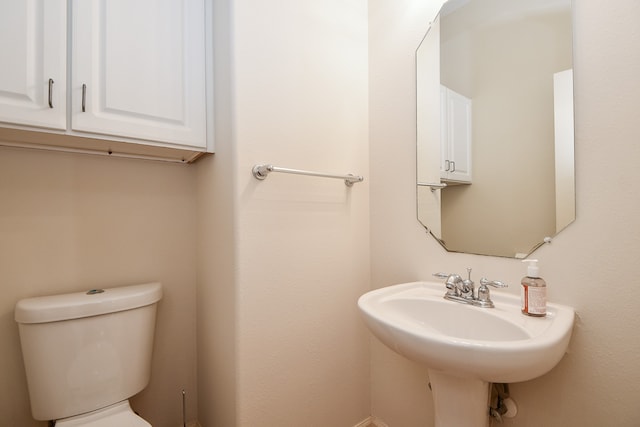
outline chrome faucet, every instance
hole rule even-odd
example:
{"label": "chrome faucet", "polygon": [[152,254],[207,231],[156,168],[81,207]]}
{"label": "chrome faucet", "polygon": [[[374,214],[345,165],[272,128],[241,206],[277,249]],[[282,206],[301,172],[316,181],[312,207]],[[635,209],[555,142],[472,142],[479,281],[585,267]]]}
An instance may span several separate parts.
{"label": "chrome faucet", "polygon": [[460,290],[462,279],[458,274],[454,274],[446,275],[448,274],[439,273],[444,275],[444,277],[440,276],[437,277],[446,278],[445,285],[447,289],[447,294],[454,296],[460,296]]}
{"label": "chrome faucet", "polygon": [[474,299],[474,283],[471,279],[471,268],[467,268],[468,278],[463,280],[461,276],[457,274],[435,273],[434,276],[446,279],[445,284],[447,291],[447,295],[460,298],[469,299]]}
{"label": "chrome faucet", "polygon": [[467,268],[467,279],[463,279],[460,275],[454,273],[450,274],[446,273],[435,273],[432,275],[445,280],[445,286],[447,290],[443,298],[450,300],[485,308],[491,308],[495,306],[490,297],[490,291],[488,286],[499,288],[507,287],[508,285],[500,281],[495,281],[482,278],[476,295],[474,287],[474,283],[471,279],[471,268]]}

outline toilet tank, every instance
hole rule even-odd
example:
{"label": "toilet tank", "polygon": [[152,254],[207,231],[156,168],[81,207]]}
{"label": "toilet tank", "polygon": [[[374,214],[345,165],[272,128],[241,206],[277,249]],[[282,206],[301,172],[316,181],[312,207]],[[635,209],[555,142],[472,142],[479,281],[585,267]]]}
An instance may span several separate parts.
{"label": "toilet tank", "polygon": [[38,420],[55,420],[96,410],[127,399],[144,389],[149,382],[157,303],[162,297],[162,287],[159,282],[59,295],[31,298],[20,300],[15,306],[15,319],[18,325],[33,417]]}

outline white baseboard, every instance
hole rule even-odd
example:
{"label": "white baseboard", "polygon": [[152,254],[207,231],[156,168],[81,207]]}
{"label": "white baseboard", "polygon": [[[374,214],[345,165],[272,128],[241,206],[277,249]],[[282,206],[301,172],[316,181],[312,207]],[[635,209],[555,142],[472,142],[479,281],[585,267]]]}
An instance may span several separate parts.
{"label": "white baseboard", "polygon": [[[369,417],[355,425],[354,427],[369,427],[372,425],[376,427],[390,427],[381,420],[375,417]],[[202,427],[198,421],[191,421],[187,423],[187,427]],[[182,423],[179,427],[183,427]]]}
{"label": "white baseboard", "polygon": [[372,425],[376,427],[389,427],[388,425],[381,420],[375,417],[371,416],[370,416],[353,427],[369,427]]}
{"label": "white baseboard", "polygon": [[354,427],[368,427],[371,425],[372,421],[372,417],[369,417],[355,425]]}
{"label": "white baseboard", "polygon": [[372,422],[376,427],[389,427],[386,423],[381,420],[377,418],[373,417]]}
{"label": "white baseboard", "polygon": [[[369,417],[355,425],[354,427],[369,427],[372,425],[376,427],[390,427],[381,420],[375,417]],[[191,421],[187,423],[187,427],[202,427],[198,421]],[[178,426],[183,427],[183,425]]]}

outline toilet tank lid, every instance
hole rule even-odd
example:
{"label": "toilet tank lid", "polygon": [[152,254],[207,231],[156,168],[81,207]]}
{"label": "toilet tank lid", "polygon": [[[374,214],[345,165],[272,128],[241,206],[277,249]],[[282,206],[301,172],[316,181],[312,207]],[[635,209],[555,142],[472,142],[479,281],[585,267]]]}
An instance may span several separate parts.
{"label": "toilet tank lid", "polygon": [[17,302],[15,309],[15,321],[19,323],[43,323],[74,319],[93,316],[137,308],[155,303],[162,298],[162,285],[157,282],[144,284],[118,287],[103,289],[94,289],[87,291],[72,293],[23,299]]}

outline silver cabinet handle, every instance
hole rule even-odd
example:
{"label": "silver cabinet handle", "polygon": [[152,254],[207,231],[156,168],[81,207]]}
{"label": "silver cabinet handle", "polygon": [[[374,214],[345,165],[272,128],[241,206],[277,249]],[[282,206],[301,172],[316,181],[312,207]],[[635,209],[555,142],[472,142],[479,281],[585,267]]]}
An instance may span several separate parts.
{"label": "silver cabinet handle", "polygon": [[53,79],[49,78],[48,83],[48,104],[50,108],[53,108],[52,95],[52,93],[54,81]]}
{"label": "silver cabinet handle", "polygon": [[455,161],[452,161],[450,162],[452,166],[451,172],[455,172],[456,170]]}
{"label": "silver cabinet handle", "polygon": [[83,84],[82,87],[82,112],[85,112],[86,110],[86,84]]}
{"label": "silver cabinet handle", "polygon": [[87,97],[87,85],[83,83],[82,86],[82,110],[83,114],[86,110],[87,111],[85,107],[86,107]]}
{"label": "silver cabinet handle", "polygon": [[445,160],[445,171],[449,171],[450,170],[450,166],[451,162],[449,160]]}

